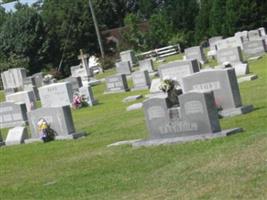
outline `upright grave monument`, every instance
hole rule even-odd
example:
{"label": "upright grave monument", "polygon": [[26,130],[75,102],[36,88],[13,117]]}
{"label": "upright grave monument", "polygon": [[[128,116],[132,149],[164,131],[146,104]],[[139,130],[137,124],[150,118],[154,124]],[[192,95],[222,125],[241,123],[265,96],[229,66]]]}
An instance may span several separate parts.
{"label": "upright grave monument", "polygon": [[204,53],[203,48],[199,46],[194,46],[196,47],[192,47],[185,49],[185,53],[186,59],[190,60],[194,60],[194,59],[198,60],[201,64],[203,64],[207,62],[207,60]]}
{"label": "upright grave monument", "polygon": [[122,75],[114,75],[106,78],[106,92],[104,93],[110,93],[125,92],[129,90],[127,81],[126,76],[125,74],[120,74]]}
{"label": "upright grave monument", "polygon": [[227,130],[221,130],[217,110],[214,103],[214,97],[213,92],[191,92],[179,96],[180,108],[177,107],[171,108],[168,104],[167,98],[162,97],[152,98],[147,100],[143,103],[146,122],[149,133],[149,139],[133,143],[133,146],[146,146],[164,144],[176,143],[204,139],[227,136],[228,135],[240,131],[240,129],[238,128]]}
{"label": "upright grave monument", "polygon": [[117,74],[123,74],[130,75],[132,73],[132,69],[129,61],[120,61],[122,62],[117,62],[116,64],[116,68]]}
{"label": "upright grave monument", "polygon": [[41,87],[42,88],[39,88],[40,99],[41,101],[42,107],[55,107],[66,106],[66,105],[70,106],[72,103],[73,96],[73,92],[71,83],[67,82],[62,82],[64,83],[57,83]]}
{"label": "upright grave monument", "polygon": [[138,72],[134,72],[132,75],[132,79],[134,87],[132,90],[138,90],[149,89],[150,87],[151,82],[148,71],[140,71]]}
{"label": "upright grave monument", "polygon": [[236,74],[237,76],[241,76],[249,73],[249,68],[247,63],[244,63],[241,50],[240,47],[233,47],[235,48],[222,49],[217,51],[217,59],[218,63],[222,65],[226,63],[230,63],[235,69]]}
{"label": "upright grave monument", "polygon": [[59,106],[61,107],[45,108],[40,108],[28,113],[29,124],[31,132],[31,136],[34,141],[40,137],[40,132],[38,129],[38,122],[42,119],[46,121],[51,129],[53,130],[55,135],[55,139],[74,139],[81,136],[81,134],[79,134],[75,133],[75,129],[71,112],[70,106]]}
{"label": "upright grave monument", "polygon": [[128,50],[126,51],[120,52],[120,57],[122,62],[128,62],[128,61],[130,62],[130,66],[132,66],[136,64],[137,60],[136,58],[133,50]]}
{"label": "upright grave monument", "polygon": [[22,103],[4,102],[5,103],[0,103],[0,128],[8,128],[18,126],[22,126],[26,124],[27,122],[27,114],[26,104]]}
{"label": "upright grave monument", "polygon": [[264,40],[252,40],[254,41],[249,41],[244,43],[243,45],[244,47],[243,51],[246,57],[247,56],[248,58],[259,57],[264,55],[266,50],[266,46]]}
{"label": "upright grave monument", "polygon": [[159,70],[159,73],[161,80],[168,78],[181,82],[182,77],[201,71],[197,60],[187,60],[185,61],[176,61],[161,65],[158,70]]}
{"label": "upright grave monument", "polygon": [[23,92],[19,92],[12,94],[6,96],[6,101],[9,102],[13,102],[17,103],[21,102],[26,104],[27,110],[28,112],[32,110],[36,109],[36,99],[33,91],[21,91]]}
{"label": "upright grave monument", "polygon": [[86,102],[89,106],[93,106],[93,105],[97,104],[97,100],[94,97],[92,89],[89,85],[89,87],[87,86],[82,86],[84,87],[80,87],[79,90],[80,95],[84,98]]}
{"label": "upright grave monument", "polygon": [[148,71],[150,73],[155,71],[152,59],[146,59],[139,61],[140,72],[141,71]]}
{"label": "upright grave monument", "polygon": [[28,139],[28,133],[26,127],[16,127],[14,128],[13,128],[9,130],[5,141],[5,145],[9,146],[12,145],[16,145],[23,144],[26,139]]}
{"label": "upright grave monument", "polygon": [[208,70],[202,71],[182,78],[182,86],[184,94],[191,91],[201,91],[199,92],[214,91],[215,101],[217,106],[220,110],[219,114],[223,117],[227,117],[232,116],[243,114],[253,111],[253,105],[245,106],[242,105],[241,97],[234,68],[226,68],[228,69]]}

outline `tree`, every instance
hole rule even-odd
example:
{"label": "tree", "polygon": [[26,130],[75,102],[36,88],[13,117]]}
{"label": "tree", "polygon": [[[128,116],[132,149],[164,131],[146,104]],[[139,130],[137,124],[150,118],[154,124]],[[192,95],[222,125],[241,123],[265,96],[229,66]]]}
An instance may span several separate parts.
{"label": "tree", "polygon": [[210,21],[209,14],[210,16],[210,11],[212,3],[212,0],[201,0],[200,8],[199,13],[196,19],[195,34],[195,39],[198,43],[199,42],[204,39],[206,39],[209,35]]}
{"label": "tree", "polygon": [[225,0],[213,0],[212,7],[210,13],[210,34],[213,35],[225,35]]}
{"label": "tree", "polygon": [[[17,12],[7,15],[5,22],[2,25],[0,29],[0,52],[2,52],[4,57],[7,62],[9,57],[20,58],[18,59],[28,60],[28,63],[26,67],[30,72],[34,72],[39,71],[44,57],[43,51],[43,47],[45,38],[45,34],[43,22],[41,17],[35,9],[25,6],[17,5]],[[25,67],[23,66],[15,66],[18,67]]]}
{"label": "tree", "polygon": [[149,20],[149,32],[147,35],[148,46],[151,48],[158,48],[167,45],[170,39],[171,39],[172,33],[173,32],[172,27],[169,22],[167,17],[164,13],[160,12],[156,14],[153,14]]}

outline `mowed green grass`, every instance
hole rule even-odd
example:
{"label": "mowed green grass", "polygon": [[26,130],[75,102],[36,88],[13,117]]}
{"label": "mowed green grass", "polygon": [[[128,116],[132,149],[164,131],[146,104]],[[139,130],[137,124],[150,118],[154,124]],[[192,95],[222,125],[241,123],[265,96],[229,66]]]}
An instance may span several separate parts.
{"label": "mowed green grass", "polygon": [[200,141],[174,145],[135,149],[129,146],[122,146],[109,148],[105,146],[116,141],[149,137],[146,129],[142,110],[130,112],[125,112],[128,105],[121,102],[124,97],[135,94],[144,94],[148,91],[122,93],[121,94],[103,95],[104,85],[94,87],[94,93],[100,104],[92,108],[85,108],[73,112],[76,129],[80,131],[84,131],[89,135],[85,138],[73,141],[57,141],[46,144],[32,144],[0,148],[0,199],[104,199],[108,200],[129,199],[149,199],[153,200],[174,199],[267,199],[267,56],[261,60],[251,63],[251,72],[259,76],[258,80],[242,83],[240,87],[243,100],[243,104],[251,104],[255,105],[255,111],[246,115],[220,120],[223,129],[238,127],[244,128],[245,132],[228,137],[206,141]]}

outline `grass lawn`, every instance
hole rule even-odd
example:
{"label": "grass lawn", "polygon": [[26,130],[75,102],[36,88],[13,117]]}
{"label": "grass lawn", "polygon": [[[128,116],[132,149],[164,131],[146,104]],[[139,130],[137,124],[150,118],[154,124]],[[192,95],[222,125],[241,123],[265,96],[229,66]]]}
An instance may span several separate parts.
{"label": "grass lawn", "polygon": [[[104,85],[93,87],[94,93],[100,104],[92,108],[85,108],[73,112],[76,130],[88,132],[87,138],[71,141],[57,141],[46,144],[31,144],[0,148],[0,199],[102,199],[110,200],[127,199],[175,200],[180,199],[267,199],[267,55],[262,59],[250,64],[250,71],[259,76],[257,80],[240,84],[243,104],[251,104],[255,105],[255,111],[246,115],[220,120],[223,129],[238,127],[244,128],[245,132],[228,137],[205,141],[192,142],[184,144],[135,149],[129,146],[107,148],[106,145],[117,141],[148,137],[142,110],[138,111],[126,112],[126,107],[130,104],[125,104],[121,102],[124,97],[135,94],[146,94],[147,91],[140,91],[117,94],[103,95]],[[4,98],[1,93],[0,98]]]}

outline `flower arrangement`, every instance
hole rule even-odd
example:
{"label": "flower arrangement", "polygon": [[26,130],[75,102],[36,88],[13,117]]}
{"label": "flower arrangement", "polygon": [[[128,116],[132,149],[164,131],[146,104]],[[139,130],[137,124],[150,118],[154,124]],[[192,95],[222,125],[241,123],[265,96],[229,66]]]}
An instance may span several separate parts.
{"label": "flower arrangement", "polygon": [[37,124],[39,132],[40,138],[41,140],[42,138],[43,142],[48,142],[52,140],[54,140],[55,134],[54,132],[50,127],[48,123],[45,119],[41,118],[38,122]]}
{"label": "flower arrangement", "polygon": [[179,105],[179,103],[178,96],[182,93],[181,90],[177,90],[177,86],[179,86],[179,83],[176,81],[172,79],[167,78],[162,81],[160,87],[159,85],[159,89],[163,91],[165,93],[167,93],[168,97],[168,101],[170,105],[170,106]]}
{"label": "flower arrangement", "polygon": [[78,109],[84,106],[85,106],[86,102],[84,96],[79,94],[80,93],[75,93],[77,94],[74,94],[72,103],[72,107],[75,109]]}

